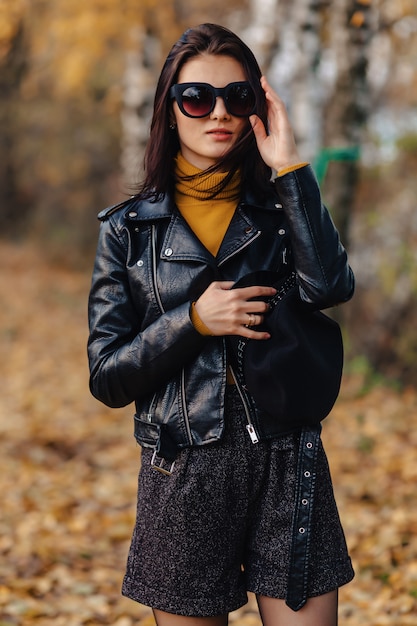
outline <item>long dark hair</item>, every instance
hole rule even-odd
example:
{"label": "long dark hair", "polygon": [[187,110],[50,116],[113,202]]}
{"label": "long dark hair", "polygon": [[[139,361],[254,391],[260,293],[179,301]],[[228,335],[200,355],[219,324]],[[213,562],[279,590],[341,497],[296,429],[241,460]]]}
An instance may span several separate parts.
{"label": "long dark hair", "polygon": [[[188,60],[201,54],[223,55],[235,58],[241,65],[256,95],[256,112],[267,126],[267,108],[264,93],[260,85],[261,70],[251,50],[239,37],[226,28],[215,24],[206,23],[187,30],[173,46],[162,68],[155,94],[153,116],[144,161],[145,177],[138,194],[156,200],[168,192],[172,192],[175,184],[174,159],[180,148],[177,133],[169,127],[172,120],[171,100],[169,96],[170,87],[177,82],[178,76],[182,67]],[[213,190],[213,196],[226,185],[239,168],[241,172],[242,182],[249,181],[252,188],[259,191],[264,189],[272,171],[264,163],[260,156],[249,121],[241,136],[235,144],[216,164],[209,168],[205,172],[228,171],[222,186]]]}

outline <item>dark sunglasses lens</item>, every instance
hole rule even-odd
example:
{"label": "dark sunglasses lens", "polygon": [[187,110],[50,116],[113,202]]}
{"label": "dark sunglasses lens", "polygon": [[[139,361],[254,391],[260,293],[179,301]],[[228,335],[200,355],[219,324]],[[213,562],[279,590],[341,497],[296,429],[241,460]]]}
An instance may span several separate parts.
{"label": "dark sunglasses lens", "polygon": [[203,86],[188,86],[182,93],[182,105],[185,113],[193,117],[202,117],[209,114],[212,108],[214,98],[214,94],[207,88]]}
{"label": "dark sunglasses lens", "polygon": [[230,87],[227,94],[227,103],[229,111],[232,115],[243,117],[251,115],[255,109],[255,95],[250,85],[248,84],[241,85],[235,84]]}

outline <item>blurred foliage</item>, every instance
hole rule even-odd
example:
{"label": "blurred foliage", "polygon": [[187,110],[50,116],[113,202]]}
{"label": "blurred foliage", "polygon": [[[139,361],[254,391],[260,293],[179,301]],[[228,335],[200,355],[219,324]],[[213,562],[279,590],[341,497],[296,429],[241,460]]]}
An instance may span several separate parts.
{"label": "blurred foliage", "polygon": [[412,132],[408,134],[399,138],[396,143],[398,150],[411,158],[416,162],[417,160],[417,133]]}
{"label": "blurred foliage", "polygon": [[415,209],[415,199],[417,195],[417,153],[414,135],[406,135],[398,140],[398,155],[394,162],[361,169],[361,180],[358,189],[352,230],[350,259],[357,278],[356,296],[346,306],[346,331],[350,338],[348,342],[348,355],[366,354],[373,368],[388,377],[414,383],[417,372],[417,329],[416,325],[417,299],[417,219]]}

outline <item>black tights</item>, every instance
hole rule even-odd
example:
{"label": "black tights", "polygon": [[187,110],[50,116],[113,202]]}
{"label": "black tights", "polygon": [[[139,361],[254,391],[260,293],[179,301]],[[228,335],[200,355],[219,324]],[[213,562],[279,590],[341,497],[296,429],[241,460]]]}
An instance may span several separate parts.
{"label": "black tights", "polygon": [[[338,592],[334,591],[329,593],[309,599],[306,604],[300,611],[294,612],[282,600],[261,596],[256,597],[263,626],[337,626]],[[228,614],[211,617],[185,617],[154,609],[154,614],[157,626],[228,626]]]}

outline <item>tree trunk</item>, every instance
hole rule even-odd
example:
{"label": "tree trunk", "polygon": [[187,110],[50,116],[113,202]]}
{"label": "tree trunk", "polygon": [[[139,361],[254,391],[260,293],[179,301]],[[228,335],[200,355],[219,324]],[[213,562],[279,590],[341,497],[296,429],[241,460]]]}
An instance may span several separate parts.
{"label": "tree trunk", "polygon": [[0,62],[0,91],[1,95],[0,106],[0,231],[3,236],[14,236],[18,234],[28,210],[19,193],[16,178],[16,168],[14,156],[14,147],[17,135],[16,103],[18,99],[19,88],[26,66],[23,26],[21,23],[14,33],[8,53]]}
{"label": "tree trunk", "polygon": [[152,3],[143,3],[143,23],[132,27],[129,34],[130,38],[123,80],[123,98],[121,118],[122,131],[120,164],[124,185],[131,192],[136,190],[143,177],[143,157],[149,133],[156,83],[163,59],[174,42],[185,28],[181,22],[181,14],[187,21],[193,7],[180,0],[173,4],[171,0],[160,0],[156,11]]}
{"label": "tree trunk", "polygon": [[144,29],[138,26],[131,31],[132,46],[126,57],[126,63],[123,82],[123,104],[121,118],[122,133],[121,138],[121,155],[120,160],[123,182],[129,192],[134,192],[136,187],[141,180],[143,157],[147,140],[152,110],[155,82],[155,70],[152,66],[159,58],[158,41],[146,33]]}
{"label": "tree trunk", "polygon": [[353,0],[335,0],[331,5],[331,17],[330,22],[331,44],[336,66],[336,78],[333,91],[326,107],[324,118],[324,141],[325,151],[320,155],[328,167],[323,186],[323,193],[340,233],[343,242],[348,245],[349,226],[352,206],[354,201],[359,168],[358,152],[362,139],[363,128],[368,118],[370,105],[370,92],[367,73],[369,45],[373,32],[373,10],[370,4],[364,0],[360,2]]}
{"label": "tree trunk", "polygon": [[264,2],[259,6],[259,0],[251,0],[250,25],[244,33],[246,39],[253,50],[272,85],[287,105],[299,149],[303,159],[312,162],[322,142],[322,114],[325,96],[320,75],[321,56],[323,48],[321,40],[324,8],[323,3],[316,0],[268,0],[267,11]]}

